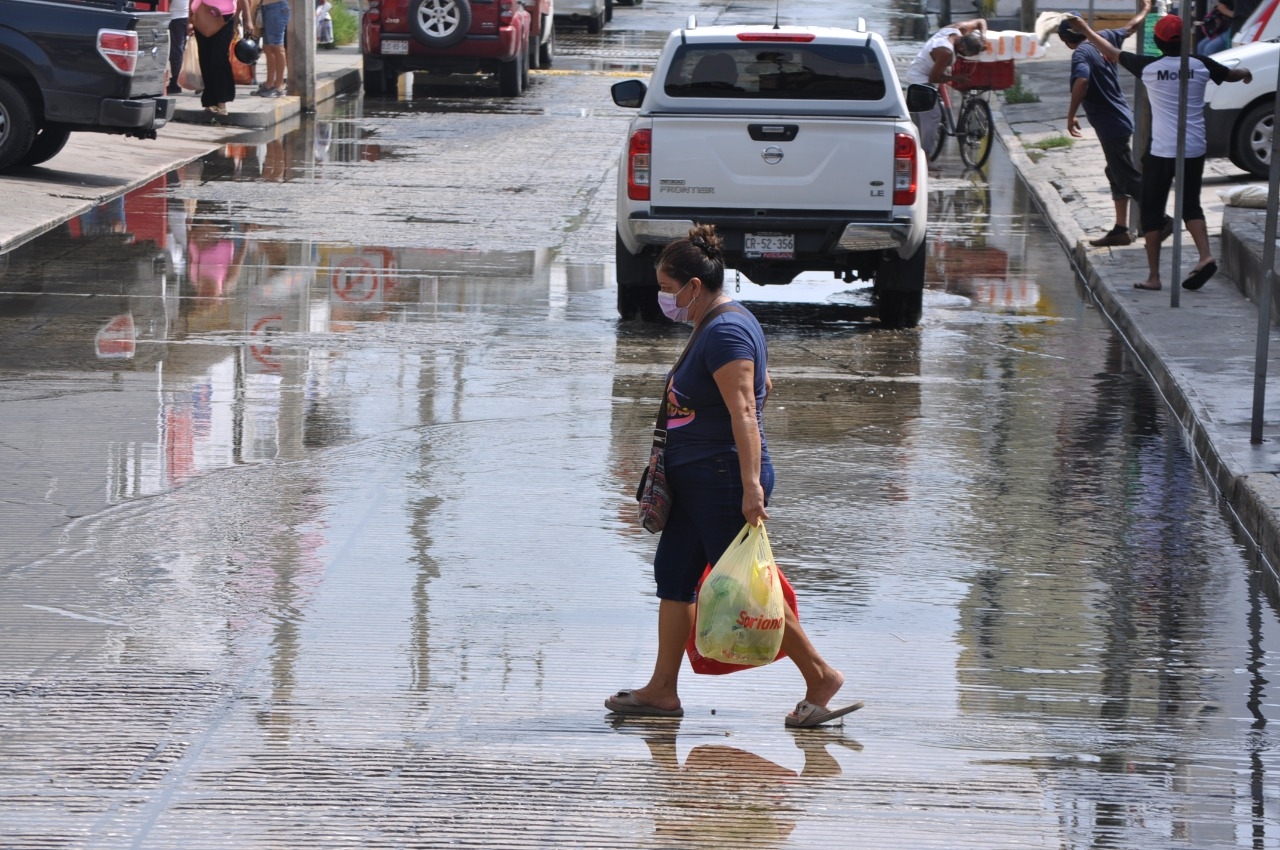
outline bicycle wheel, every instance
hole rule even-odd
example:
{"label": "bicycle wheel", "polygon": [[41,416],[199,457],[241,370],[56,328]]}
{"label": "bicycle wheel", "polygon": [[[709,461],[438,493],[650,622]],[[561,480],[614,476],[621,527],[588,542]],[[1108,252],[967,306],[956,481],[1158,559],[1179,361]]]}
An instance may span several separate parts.
{"label": "bicycle wheel", "polygon": [[938,105],[938,124],[932,149],[926,152],[929,162],[936,162],[940,156],[945,145],[947,135],[954,135],[954,126],[949,98],[943,95],[940,89],[940,95]]}
{"label": "bicycle wheel", "polygon": [[983,98],[972,98],[962,108],[957,130],[957,138],[962,160],[967,165],[973,168],[981,168],[989,158],[993,135],[993,120],[989,105]]}

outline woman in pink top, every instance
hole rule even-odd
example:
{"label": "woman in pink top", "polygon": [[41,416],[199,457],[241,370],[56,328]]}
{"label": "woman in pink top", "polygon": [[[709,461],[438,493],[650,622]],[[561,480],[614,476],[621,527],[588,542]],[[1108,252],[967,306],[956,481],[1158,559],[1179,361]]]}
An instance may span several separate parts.
{"label": "woman in pink top", "polygon": [[201,93],[201,101],[207,112],[217,115],[227,114],[226,104],[235,99],[235,82],[230,59],[230,49],[235,30],[233,22],[237,11],[237,0],[190,0],[190,15],[193,20],[201,13],[199,8],[206,5],[216,9],[222,16],[224,24],[213,36],[206,36],[193,26],[204,87]]}

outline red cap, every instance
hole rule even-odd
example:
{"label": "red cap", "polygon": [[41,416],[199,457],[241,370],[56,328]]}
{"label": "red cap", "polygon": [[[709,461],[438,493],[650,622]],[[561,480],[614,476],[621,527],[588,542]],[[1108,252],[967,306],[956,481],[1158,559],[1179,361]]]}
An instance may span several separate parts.
{"label": "red cap", "polygon": [[1168,42],[1173,41],[1180,41],[1183,28],[1183,20],[1177,15],[1169,14],[1160,18],[1155,24],[1154,33],[1155,38]]}

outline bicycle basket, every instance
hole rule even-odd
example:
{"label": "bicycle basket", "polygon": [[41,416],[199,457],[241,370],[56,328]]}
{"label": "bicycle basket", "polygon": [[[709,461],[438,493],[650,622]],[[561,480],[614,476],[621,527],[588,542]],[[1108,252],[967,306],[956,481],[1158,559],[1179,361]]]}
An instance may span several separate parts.
{"label": "bicycle basket", "polygon": [[956,77],[966,77],[966,80],[957,80],[951,83],[952,87],[960,91],[975,90],[1003,90],[1013,87],[1015,82],[1014,59],[983,62],[977,62],[957,57],[953,65],[952,74]]}

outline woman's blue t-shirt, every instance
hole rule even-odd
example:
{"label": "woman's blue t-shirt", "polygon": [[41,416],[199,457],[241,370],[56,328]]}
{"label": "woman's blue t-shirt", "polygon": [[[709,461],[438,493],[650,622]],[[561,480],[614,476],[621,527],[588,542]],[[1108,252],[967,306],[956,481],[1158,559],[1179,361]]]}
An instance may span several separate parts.
{"label": "woman's blue t-shirt", "polygon": [[734,306],[744,311],[729,310],[711,319],[698,335],[685,359],[674,374],[667,397],[668,428],[666,466],[677,466],[726,452],[736,452],[729,412],[713,376],[718,369],[735,360],[753,361],[757,420],[760,430],[763,464],[769,457],[761,422],[766,383],[767,351],[763,332],[756,318],[735,302]]}

